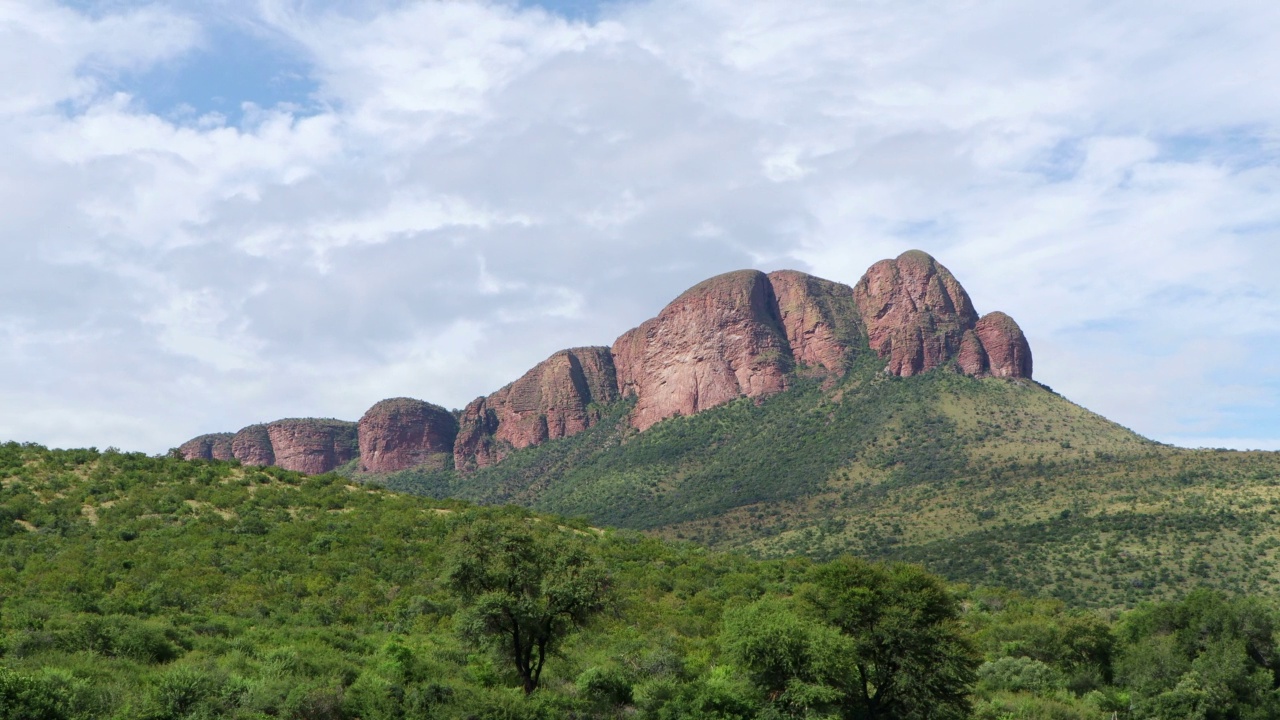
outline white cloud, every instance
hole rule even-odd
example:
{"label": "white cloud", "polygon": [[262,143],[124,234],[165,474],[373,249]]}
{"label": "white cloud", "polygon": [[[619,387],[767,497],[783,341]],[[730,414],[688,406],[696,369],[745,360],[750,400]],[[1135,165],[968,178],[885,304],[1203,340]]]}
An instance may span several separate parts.
{"label": "white cloud", "polygon": [[1280,63],[1269,28],[1280,26],[1280,6],[1270,2],[1015,3],[661,0],[607,6],[599,23],[576,22],[506,2],[222,2],[258,38],[299,52],[319,91],[310,108],[249,106],[239,121],[143,107],[141,81],[212,38],[211,15],[183,14],[178,4],[105,9],[92,16],[38,0],[0,7],[0,257],[14,278],[0,290],[0,325],[13,341],[0,359],[0,403],[46,410],[0,424],[0,433],[23,440],[161,450],[192,435],[287,415],[354,416],[383,396],[408,394],[455,407],[496,388],[561,347],[607,343],[700,278],[742,266],[794,266],[852,284],[873,261],[921,246],[957,272],[981,310],[1002,309],[1016,316],[1034,342],[1038,377],[1073,399],[1157,439],[1238,438],[1241,445],[1273,446],[1280,422],[1245,429],[1261,403],[1275,403],[1280,367],[1258,359],[1280,350],[1280,299],[1271,274],[1280,254],[1280,95],[1267,91]]}

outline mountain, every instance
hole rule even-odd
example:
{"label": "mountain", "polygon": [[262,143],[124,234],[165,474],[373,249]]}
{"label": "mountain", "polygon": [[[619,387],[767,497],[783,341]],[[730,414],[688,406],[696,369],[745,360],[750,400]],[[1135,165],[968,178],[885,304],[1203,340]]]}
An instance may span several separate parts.
{"label": "mountain", "polygon": [[[488,504],[509,503],[764,557],[840,554],[918,562],[954,581],[1002,585],[1060,598],[1074,604],[1112,607],[1179,595],[1199,584],[1241,591],[1280,590],[1280,454],[1179,449],[1152,442],[1065,399],[1032,379],[1032,351],[1017,324],[1004,313],[979,314],[958,280],[932,257],[915,251],[877,263],[852,287],[792,271],[729,273],[700,283],[609,347],[580,348],[559,352],[513,383],[462,410],[451,456],[442,449],[452,425],[444,410],[434,414],[438,439],[424,455],[423,432],[392,433],[397,421],[381,423],[379,446],[361,421],[359,445],[401,453],[375,467],[366,456],[341,468],[344,474],[403,491]],[[196,443],[199,450],[225,451],[226,438],[221,436]]]}
{"label": "mountain", "polygon": [[336,420],[296,419],[250,426],[235,434],[219,433],[196,437],[177,448],[188,459],[237,459],[248,465],[273,465],[305,472],[327,472],[352,461],[351,447],[358,446],[360,472],[395,472],[424,464],[426,458],[452,451],[454,467],[464,473],[498,463],[513,451],[582,433],[601,419],[609,406],[634,397],[628,424],[642,431],[669,417],[693,415],[741,397],[761,398],[785,391],[797,377],[843,376],[857,357],[870,353],[887,362],[884,372],[905,378],[946,366],[973,377],[1031,378],[1031,348],[1014,320],[1001,312],[979,317],[963,287],[946,268],[922,251],[908,251],[896,259],[877,262],[854,288],[794,271],[763,272],[748,270],[726,273],[691,287],[653,318],[620,336],[611,347],[573,348],[556,353],[511,384],[486,397],[475,399],[452,421],[439,407],[405,398],[379,402],[356,427]]}

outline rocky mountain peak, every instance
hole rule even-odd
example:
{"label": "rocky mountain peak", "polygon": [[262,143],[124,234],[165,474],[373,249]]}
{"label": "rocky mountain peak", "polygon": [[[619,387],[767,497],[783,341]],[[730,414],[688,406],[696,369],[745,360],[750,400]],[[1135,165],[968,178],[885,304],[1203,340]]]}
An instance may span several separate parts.
{"label": "rocky mountain peak", "polygon": [[796,377],[818,375],[835,378],[845,374],[860,354],[871,353],[885,362],[885,373],[906,377],[948,367],[974,377],[1030,378],[1033,358],[1026,337],[1012,318],[998,311],[979,317],[968,294],[948,269],[920,250],[875,263],[853,287],[792,270],[773,271],[742,270],[715,276],[688,289],[649,320],[620,336],[611,347],[582,347],[557,352],[502,389],[473,401],[457,415],[424,401],[397,397],[375,404],[357,424],[328,420],[288,420],[248,427],[235,434],[201,435],[179,448],[187,458],[223,459],[233,457],[248,465],[276,465],[309,473],[331,471],[359,455],[362,472],[386,473],[423,465],[446,467],[450,452],[455,469],[465,472],[499,462],[512,451],[580,433],[599,421],[604,407],[625,397],[635,397],[629,423],[641,432],[669,417],[694,414],[742,397],[762,397],[784,391]]}

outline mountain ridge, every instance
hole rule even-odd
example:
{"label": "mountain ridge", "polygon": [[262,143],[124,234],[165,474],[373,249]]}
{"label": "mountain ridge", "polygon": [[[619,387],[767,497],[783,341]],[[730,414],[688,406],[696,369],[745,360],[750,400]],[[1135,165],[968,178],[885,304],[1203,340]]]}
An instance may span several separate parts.
{"label": "mountain ridge", "polygon": [[350,422],[301,418],[247,426],[236,433],[209,433],[185,442],[176,450],[187,459],[235,459],[247,465],[273,465],[309,473],[332,471],[356,459],[359,472],[398,472],[426,462],[439,465],[442,454],[451,452],[453,468],[466,473],[503,461],[511,452],[583,432],[600,419],[603,408],[634,396],[628,422],[642,432],[667,417],[693,415],[743,397],[760,398],[786,391],[797,369],[810,376],[842,377],[857,356],[870,352],[886,363],[884,371],[904,378],[945,366],[975,377],[1031,378],[1031,349],[1016,321],[999,311],[980,318],[963,287],[945,267],[923,251],[913,250],[875,264],[853,287],[797,271],[738,270],[712,277],[688,289],[650,319],[619,336],[610,347],[573,348],[557,352],[508,385],[447,417],[442,408],[420,400],[403,400],[423,404],[404,421],[412,427],[398,427],[394,412],[378,422]]}

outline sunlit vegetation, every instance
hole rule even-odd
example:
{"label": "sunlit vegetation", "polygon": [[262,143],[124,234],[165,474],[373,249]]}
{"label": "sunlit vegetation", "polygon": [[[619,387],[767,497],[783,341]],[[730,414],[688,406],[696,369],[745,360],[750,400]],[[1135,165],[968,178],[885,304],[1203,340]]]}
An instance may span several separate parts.
{"label": "sunlit vegetation", "polygon": [[1177,598],[1201,584],[1240,594],[1280,591],[1280,454],[1178,449],[1148,441],[1029,381],[977,380],[942,371],[906,379],[886,376],[864,363],[837,384],[796,376],[791,391],[759,401],[744,399],[692,417],[671,419],[638,434],[626,424],[626,403],[609,409],[604,422],[575,437],[516,452],[502,463],[465,477],[449,471],[411,471],[375,480],[395,489],[488,504],[512,503],[720,549],[736,549],[761,558],[803,555],[822,559],[850,552],[860,557],[917,562],[953,581],[1002,585],[1091,607],[1132,607],[1144,600]]}
{"label": "sunlit vegetation", "polygon": [[[1098,718],[1260,718],[1277,716],[1277,607],[1270,597],[1202,590],[1130,611],[1091,611],[1011,591],[947,585],[916,567],[839,558],[824,563],[802,558],[759,560],[512,508],[484,508],[393,493],[341,478],[94,450],[62,451],[10,444],[0,447],[0,720],[35,718],[658,718]],[[525,635],[507,622],[511,617],[538,626]],[[529,637],[535,652],[520,654],[514,637]]]}

